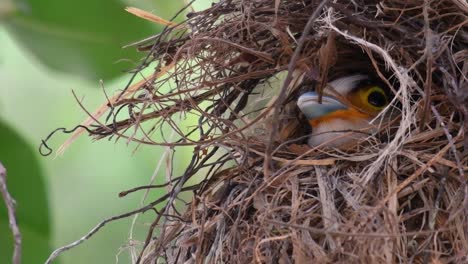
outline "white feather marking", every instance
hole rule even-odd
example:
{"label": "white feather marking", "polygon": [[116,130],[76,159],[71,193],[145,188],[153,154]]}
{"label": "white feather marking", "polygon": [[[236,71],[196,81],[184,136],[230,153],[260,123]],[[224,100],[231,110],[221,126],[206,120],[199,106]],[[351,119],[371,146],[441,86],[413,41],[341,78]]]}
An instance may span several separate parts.
{"label": "white feather marking", "polygon": [[347,76],[331,81],[328,85],[332,87],[334,89],[340,94],[344,96],[345,96],[354,89],[357,88],[358,83],[363,80],[370,78],[366,75],[362,74],[354,74],[356,75],[351,75]]}

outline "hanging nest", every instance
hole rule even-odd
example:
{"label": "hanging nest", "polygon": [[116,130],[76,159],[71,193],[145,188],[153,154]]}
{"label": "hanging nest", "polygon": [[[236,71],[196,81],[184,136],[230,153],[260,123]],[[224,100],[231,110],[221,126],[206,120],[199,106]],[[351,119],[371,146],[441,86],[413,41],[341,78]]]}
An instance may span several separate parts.
{"label": "hanging nest", "polygon": [[[156,70],[111,99],[106,107],[114,119],[91,129],[96,138],[115,136],[145,144],[170,147],[193,146],[193,156],[184,174],[167,176],[168,195],[147,205],[146,210],[161,205],[138,257],[138,263],[154,263],[163,259],[169,263],[324,263],[341,262],[364,263],[460,263],[468,261],[468,189],[467,185],[468,141],[465,137],[468,117],[467,52],[467,27],[468,4],[463,0],[316,1],[312,0],[222,0],[203,11],[188,13],[186,21],[177,25],[171,24],[160,34],[134,45],[148,54],[137,73],[150,68]],[[296,105],[298,95],[311,90],[321,91],[330,79],[354,72],[362,72],[376,76],[393,89],[393,100],[380,115],[380,131],[345,149],[319,147],[311,148],[306,143],[310,128]],[[189,117],[197,122],[187,128],[180,121]],[[184,192],[191,194],[189,201],[182,202]],[[172,160],[172,166],[178,167],[178,160]]]}

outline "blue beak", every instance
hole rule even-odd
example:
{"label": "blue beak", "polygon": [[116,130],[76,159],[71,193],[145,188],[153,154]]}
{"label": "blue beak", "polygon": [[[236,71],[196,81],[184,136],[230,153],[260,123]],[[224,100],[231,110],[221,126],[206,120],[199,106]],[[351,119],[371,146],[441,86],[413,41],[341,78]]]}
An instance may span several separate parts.
{"label": "blue beak", "polygon": [[343,104],[337,100],[331,97],[327,96],[322,96],[322,102],[320,105],[318,102],[318,94],[315,92],[307,92],[300,96],[298,100],[297,104],[300,109],[307,118],[309,120],[313,120],[326,115],[332,112],[339,110],[347,109],[347,107]]}

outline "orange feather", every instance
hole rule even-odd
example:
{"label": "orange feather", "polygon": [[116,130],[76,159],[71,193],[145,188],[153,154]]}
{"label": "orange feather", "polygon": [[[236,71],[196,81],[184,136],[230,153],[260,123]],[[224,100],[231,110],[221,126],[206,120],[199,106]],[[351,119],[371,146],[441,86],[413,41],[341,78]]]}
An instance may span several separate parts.
{"label": "orange feather", "polygon": [[328,114],[315,119],[309,120],[309,122],[312,127],[316,127],[322,123],[331,122],[329,121],[339,119],[346,120],[350,120],[354,121],[359,120],[366,119],[370,118],[370,116],[355,109],[351,108],[351,109],[338,110],[330,113]]}

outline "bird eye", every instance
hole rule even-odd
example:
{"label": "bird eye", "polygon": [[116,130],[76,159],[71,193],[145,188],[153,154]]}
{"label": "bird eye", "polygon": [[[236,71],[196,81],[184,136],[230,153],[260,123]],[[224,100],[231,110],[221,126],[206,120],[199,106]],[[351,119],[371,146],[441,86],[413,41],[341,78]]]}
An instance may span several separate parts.
{"label": "bird eye", "polygon": [[373,87],[368,94],[367,98],[367,102],[372,106],[376,108],[381,108],[385,107],[388,103],[387,97],[384,91],[379,87]]}

